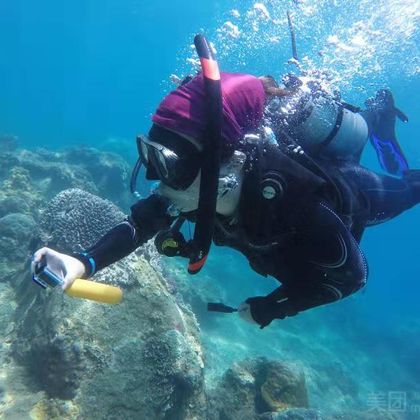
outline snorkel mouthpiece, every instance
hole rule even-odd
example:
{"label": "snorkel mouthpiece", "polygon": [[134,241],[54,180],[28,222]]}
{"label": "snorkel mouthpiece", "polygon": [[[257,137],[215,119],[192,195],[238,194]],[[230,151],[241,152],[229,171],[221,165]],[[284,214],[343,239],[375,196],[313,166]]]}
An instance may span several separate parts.
{"label": "snorkel mouthpiece", "polygon": [[222,136],[222,105],[221,82],[219,67],[209,43],[203,35],[195,35],[194,42],[201,64],[205,89],[208,120],[203,140],[203,157],[201,165],[200,191],[194,236],[192,243],[192,251],[187,271],[191,274],[197,274],[205,264],[211,245],[215,223],[218,183],[220,167]]}

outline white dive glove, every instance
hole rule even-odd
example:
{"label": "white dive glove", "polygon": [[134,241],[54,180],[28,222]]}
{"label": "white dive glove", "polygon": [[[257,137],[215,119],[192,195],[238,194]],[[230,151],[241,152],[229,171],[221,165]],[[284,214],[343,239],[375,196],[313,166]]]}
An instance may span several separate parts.
{"label": "white dive glove", "polygon": [[82,262],[75,258],[65,254],[57,252],[50,248],[44,247],[34,253],[31,265],[31,270],[33,275],[37,263],[40,263],[42,259],[44,259],[49,269],[62,278],[64,282],[62,286],[63,290],[67,289],[77,278],[82,278],[85,273],[85,268]]}
{"label": "white dive glove", "polygon": [[251,312],[251,308],[250,304],[246,302],[243,302],[239,305],[238,310],[239,317],[246,321],[253,324],[257,324],[257,323],[252,316]]}

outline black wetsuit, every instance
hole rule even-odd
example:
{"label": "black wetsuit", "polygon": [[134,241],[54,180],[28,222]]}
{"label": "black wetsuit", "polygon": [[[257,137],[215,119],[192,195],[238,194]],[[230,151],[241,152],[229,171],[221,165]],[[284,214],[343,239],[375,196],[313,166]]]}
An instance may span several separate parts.
{"label": "black wetsuit", "polygon": [[[355,164],[348,164],[335,168],[324,168],[329,180],[314,174],[294,159],[280,151],[274,145],[256,150],[257,158],[251,160],[246,171],[240,206],[234,222],[223,218],[217,220],[214,240],[217,245],[229,246],[239,250],[247,257],[252,268],[258,273],[275,277],[283,284],[269,296],[248,299],[254,319],[263,327],[276,318],[283,318],[313,307],[339,300],[354,293],[365,285],[368,273],[367,264],[358,244],[365,227],[386,221],[420,202],[420,180],[419,171],[411,171],[402,179],[378,175]],[[127,255],[155,235],[158,231],[169,227],[174,219],[167,214],[168,200],[158,195],[151,196],[135,204],[127,221],[115,227],[83,255],[78,256],[85,264],[88,273],[92,275],[92,266],[87,257],[94,259],[97,270],[109,265]],[[279,187],[277,197],[265,198],[261,191],[271,182]]]}

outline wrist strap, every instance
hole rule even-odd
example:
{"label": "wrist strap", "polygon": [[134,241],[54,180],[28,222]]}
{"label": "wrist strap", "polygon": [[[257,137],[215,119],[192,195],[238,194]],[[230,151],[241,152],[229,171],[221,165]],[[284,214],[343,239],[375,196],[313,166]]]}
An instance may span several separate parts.
{"label": "wrist strap", "polygon": [[96,270],[96,263],[93,257],[91,257],[88,253],[84,252],[82,253],[77,253],[73,254],[73,257],[79,260],[84,265],[85,269],[85,274],[83,275],[83,279],[87,279],[91,277],[95,274]]}

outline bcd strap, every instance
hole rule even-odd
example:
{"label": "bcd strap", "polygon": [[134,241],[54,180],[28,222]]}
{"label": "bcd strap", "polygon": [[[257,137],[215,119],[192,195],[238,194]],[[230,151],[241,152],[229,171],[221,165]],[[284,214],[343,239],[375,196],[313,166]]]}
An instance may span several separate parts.
{"label": "bcd strap", "polygon": [[335,124],[333,128],[329,134],[323,142],[319,144],[319,149],[326,149],[335,137],[339,130],[341,126],[343,119],[344,111],[344,107],[340,105],[339,104],[339,108]]}

